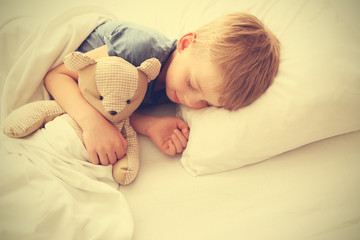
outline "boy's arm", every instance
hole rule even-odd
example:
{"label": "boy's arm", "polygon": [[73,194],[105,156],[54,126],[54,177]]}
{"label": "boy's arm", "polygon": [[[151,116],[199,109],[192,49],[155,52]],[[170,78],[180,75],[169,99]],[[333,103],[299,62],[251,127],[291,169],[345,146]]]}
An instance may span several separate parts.
{"label": "boy's arm", "polygon": [[173,156],[177,153],[181,153],[186,147],[189,136],[189,128],[186,122],[178,118],[174,117],[157,117],[134,113],[130,118],[130,123],[138,133],[148,136],[160,150],[166,154]]}
{"label": "boy's arm", "polygon": [[[116,160],[123,157],[126,151],[126,147],[127,143],[119,131],[109,122],[94,108],[84,99],[77,84],[78,75],[76,72],[68,70],[63,63],[47,73],[44,80],[45,86],[49,92],[59,104],[79,125],[83,129],[85,147],[87,148],[91,162],[98,165],[100,161],[102,165],[114,164]],[[108,56],[106,45],[86,53],[91,57],[96,58],[104,57]]]}

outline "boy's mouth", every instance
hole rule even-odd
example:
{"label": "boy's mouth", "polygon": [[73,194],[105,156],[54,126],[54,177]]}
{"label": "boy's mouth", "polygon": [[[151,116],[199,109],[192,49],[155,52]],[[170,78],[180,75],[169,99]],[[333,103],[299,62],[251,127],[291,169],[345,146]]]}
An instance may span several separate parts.
{"label": "boy's mouth", "polygon": [[176,103],[181,104],[181,103],[177,96],[176,91],[174,91],[174,99]]}

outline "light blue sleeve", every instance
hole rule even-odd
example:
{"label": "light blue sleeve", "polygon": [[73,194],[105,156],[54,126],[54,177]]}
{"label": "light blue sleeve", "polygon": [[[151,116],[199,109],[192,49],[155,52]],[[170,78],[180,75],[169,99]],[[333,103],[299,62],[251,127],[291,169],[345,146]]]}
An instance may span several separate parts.
{"label": "light blue sleeve", "polygon": [[118,56],[123,58],[134,65],[138,66],[147,59],[154,57],[158,59],[163,65],[169,56],[174,50],[176,47],[176,40],[172,40],[172,41],[158,31],[139,25],[133,23],[114,21],[102,25],[98,28],[98,32],[102,35],[110,56]]}

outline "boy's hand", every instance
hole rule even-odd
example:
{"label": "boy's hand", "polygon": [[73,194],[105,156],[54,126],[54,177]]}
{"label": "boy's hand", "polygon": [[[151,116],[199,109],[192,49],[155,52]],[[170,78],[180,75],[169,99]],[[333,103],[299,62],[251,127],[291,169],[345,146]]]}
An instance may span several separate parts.
{"label": "boy's hand", "polygon": [[164,117],[160,118],[156,118],[148,128],[147,130],[147,134],[159,149],[166,154],[173,156],[177,153],[181,153],[186,147],[189,136],[189,128],[186,122],[178,118],[174,117]]}
{"label": "boy's hand", "polygon": [[85,146],[89,154],[90,159],[91,163],[96,164],[100,163],[105,166],[110,164],[114,164],[126,154],[127,148],[127,142],[119,131],[114,125],[109,122],[104,118],[93,118],[87,122],[86,126],[83,130],[83,137]]}

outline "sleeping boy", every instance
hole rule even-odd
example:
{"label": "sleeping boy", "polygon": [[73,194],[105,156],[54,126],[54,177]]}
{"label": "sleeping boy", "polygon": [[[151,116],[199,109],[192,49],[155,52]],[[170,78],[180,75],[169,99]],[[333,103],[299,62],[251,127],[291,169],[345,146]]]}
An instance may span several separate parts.
{"label": "sleeping boy", "polygon": [[[110,56],[118,56],[138,67],[146,59],[156,57],[162,64],[160,73],[157,78],[149,83],[146,95],[140,107],[145,107],[170,102],[185,105],[190,108],[199,109],[210,106],[234,110],[249,105],[268,89],[278,71],[280,51],[280,44],[276,37],[254,16],[249,14],[236,12],[222,16],[192,32],[184,34],[179,40],[170,40],[160,33],[154,30],[128,22],[111,21],[98,26],[76,50],[95,58]],[[52,96],[67,113],[76,121],[83,131],[84,143],[92,163],[105,165],[113,164],[126,154],[127,143],[121,133],[87,102],[82,95],[77,84],[78,74],[69,70],[62,64],[48,72],[44,79],[46,88]],[[189,128],[186,122],[176,117],[157,117],[134,113],[130,118],[131,125],[138,133],[148,136],[159,149],[166,154],[171,155],[182,152],[186,147],[189,136]]]}

